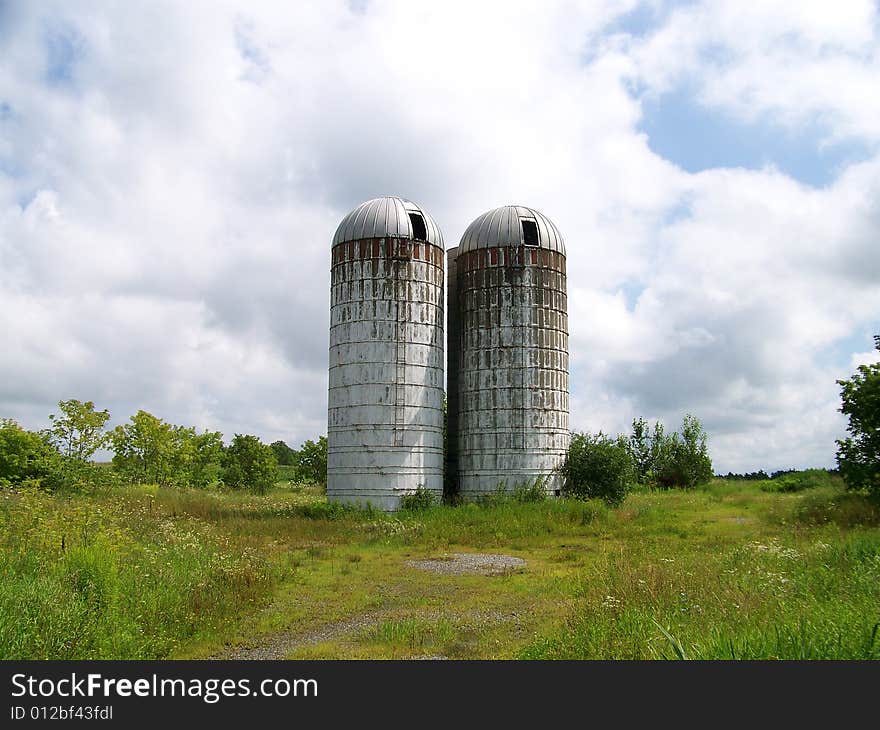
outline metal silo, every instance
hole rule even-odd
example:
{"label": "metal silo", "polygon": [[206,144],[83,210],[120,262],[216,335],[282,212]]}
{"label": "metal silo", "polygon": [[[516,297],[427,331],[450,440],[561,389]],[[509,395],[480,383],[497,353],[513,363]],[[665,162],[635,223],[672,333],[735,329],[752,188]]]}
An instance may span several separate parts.
{"label": "metal silo", "polygon": [[434,220],[416,204],[398,197],[380,197],[363,203],[345,217],[335,233],[332,246],[329,375],[327,496],[334,501],[374,505],[385,510],[397,510],[401,496],[421,486],[441,494],[443,481],[443,395],[444,249],[442,235]]}
{"label": "metal silo", "polygon": [[557,495],[563,481],[558,469],[564,461],[570,441],[569,416],[568,333],[565,252],[562,236],[552,222],[538,211],[522,206],[504,206],[481,215],[466,229],[459,246],[449,251],[450,295],[448,362],[449,398],[449,465],[453,490],[467,499],[496,490],[501,483],[510,489],[539,477],[547,477],[546,490]]}

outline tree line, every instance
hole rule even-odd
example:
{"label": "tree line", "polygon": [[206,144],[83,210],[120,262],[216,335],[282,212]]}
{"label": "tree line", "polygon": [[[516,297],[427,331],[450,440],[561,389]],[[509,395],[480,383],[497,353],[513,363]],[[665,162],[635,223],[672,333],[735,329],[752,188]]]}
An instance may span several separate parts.
{"label": "tree line", "polygon": [[[223,444],[222,433],[171,424],[141,409],[125,423],[107,431],[108,410],[97,410],[93,402],[73,399],[59,402],[59,413],[49,415],[50,427],[36,432],[24,429],[12,419],[0,418],[0,487],[28,483],[52,489],[64,486],[139,483],[205,488],[222,484],[232,488],[264,492],[279,480],[279,465],[296,481],[326,483],[327,437],[307,441],[296,451],[282,441],[264,445],[256,435],[236,434],[229,445]],[[634,419],[630,434],[574,433],[564,466],[565,494],[575,497],[597,497],[618,505],[634,487],[692,488],[707,482],[714,476],[705,432],[698,418],[686,414],[678,432],[668,433],[659,420],[651,426],[644,418]],[[841,412],[848,417],[848,437],[837,441],[837,468],[847,487],[880,498],[880,362],[860,366],[850,379],[836,381],[841,387]],[[92,463],[92,456],[102,447],[114,451],[111,469]],[[727,478],[768,479],[764,470],[742,475],[729,474]],[[787,471],[774,472],[769,479],[785,479]],[[880,335],[874,337],[876,349],[880,352]]]}
{"label": "tree line", "polygon": [[[129,421],[108,431],[106,425],[110,418],[108,410],[98,410],[93,402],[71,399],[58,402],[59,413],[49,415],[50,426],[40,431],[28,431],[11,419],[0,419],[0,487],[28,483],[51,489],[65,487],[110,485],[120,483],[202,488],[224,485],[233,489],[247,489],[263,493],[279,480],[282,464],[286,476],[296,481],[324,483],[326,474],[326,438],[322,436],[317,442],[307,441],[299,451],[290,448],[281,440],[267,446],[255,435],[236,434],[229,444],[224,444],[221,432],[174,425],[141,409]],[[110,468],[92,462],[93,455],[104,447],[114,452]]]}

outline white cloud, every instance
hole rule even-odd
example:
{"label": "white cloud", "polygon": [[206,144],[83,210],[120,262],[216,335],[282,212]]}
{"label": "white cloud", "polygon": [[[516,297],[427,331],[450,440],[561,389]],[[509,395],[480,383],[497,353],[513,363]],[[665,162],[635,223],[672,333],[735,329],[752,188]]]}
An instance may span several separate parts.
{"label": "white cloud", "polygon": [[[684,5],[643,39],[603,33],[635,3],[428,4],[373,2],[357,13],[346,4],[223,4],[6,5],[0,89],[0,331],[10,354],[0,359],[0,413],[39,427],[60,397],[91,398],[122,421],[140,407],[177,422],[298,442],[323,432],[325,422],[329,241],[338,220],[359,201],[382,193],[400,194],[426,205],[453,246],[471,219],[497,204],[523,202],[545,211],[565,233],[569,252],[573,424],[581,428],[623,430],[635,416],[662,417],[672,425],[687,410],[705,419],[720,470],[830,463],[841,427],[834,373],[822,358],[830,347],[875,323],[880,296],[876,243],[879,226],[880,160],[852,165],[820,191],[773,170],[710,170],[692,176],[652,152],[639,126],[643,110],[632,81],[647,95],[692,82],[701,101],[747,119],[767,115],[792,127],[822,119],[829,136],[876,140],[877,110],[867,88],[877,72],[876,11],[870,2],[840,7],[827,18],[824,3],[799,6]],[[63,74],[48,67],[50,38],[72,39]]]}
{"label": "white cloud", "polygon": [[796,8],[784,0],[753,3],[714,0],[686,5],[672,12],[667,22],[646,40],[629,44],[635,64],[635,75],[651,94],[660,94],[685,81],[694,85],[701,103],[723,109],[748,122],[765,118],[789,127],[817,123],[830,141],[851,137],[876,143],[880,137],[880,96],[875,92],[880,68],[877,38],[880,19],[876,3],[871,0],[849,0],[832,4],[821,0],[798,3]]}

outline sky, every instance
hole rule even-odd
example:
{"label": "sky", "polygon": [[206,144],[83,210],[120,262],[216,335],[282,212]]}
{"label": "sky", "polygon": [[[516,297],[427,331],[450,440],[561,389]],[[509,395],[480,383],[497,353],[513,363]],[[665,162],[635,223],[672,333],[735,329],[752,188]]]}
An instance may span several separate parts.
{"label": "sky", "polygon": [[388,193],[417,201],[438,221],[450,248],[479,214],[503,204],[525,204],[546,213],[564,234],[568,253],[572,428],[610,433],[627,431],[633,418],[659,419],[672,429],[690,412],[704,423],[716,472],[834,466],[835,440],[846,433],[836,381],[876,358],[871,337],[880,331],[880,10],[876,1],[642,2],[381,2],[55,2],[0,0],[0,415],[42,429],[60,399],[92,400],[120,424],[141,408],[174,423],[298,444],[326,432],[330,241],[340,219],[361,201]]}

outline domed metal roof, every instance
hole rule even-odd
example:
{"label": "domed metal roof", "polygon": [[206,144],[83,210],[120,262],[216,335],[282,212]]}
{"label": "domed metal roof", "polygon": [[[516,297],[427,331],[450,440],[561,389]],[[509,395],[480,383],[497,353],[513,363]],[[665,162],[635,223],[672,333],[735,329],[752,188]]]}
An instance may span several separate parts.
{"label": "domed metal roof", "polygon": [[[416,204],[403,198],[392,196],[384,196],[369,200],[359,205],[346,216],[339,225],[333,239],[333,245],[344,242],[372,238],[392,237],[416,240],[424,240],[443,248],[443,240],[441,231],[432,217]],[[423,222],[423,231],[419,230],[419,216]]]}
{"label": "domed metal roof", "polygon": [[460,253],[481,248],[516,245],[533,245],[565,254],[563,237],[551,220],[538,211],[524,206],[507,205],[487,212],[475,219],[465,231],[460,244]]}

